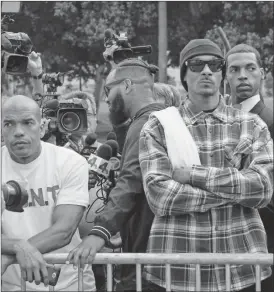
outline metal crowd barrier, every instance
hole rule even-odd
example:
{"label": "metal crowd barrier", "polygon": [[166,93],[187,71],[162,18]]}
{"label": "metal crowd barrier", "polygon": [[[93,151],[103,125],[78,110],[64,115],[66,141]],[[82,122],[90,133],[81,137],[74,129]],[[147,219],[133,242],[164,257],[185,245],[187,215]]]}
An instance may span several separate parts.
{"label": "metal crowd barrier", "polygon": [[[273,265],[273,254],[233,254],[199,253],[177,254],[155,254],[127,253],[98,253],[95,258],[93,264],[107,264],[107,291],[113,291],[113,281],[112,277],[113,269],[113,264],[132,264],[136,265],[136,291],[142,291],[141,264],[165,264],[166,268],[166,291],[171,291],[171,270],[170,268],[171,264],[196,264],[196,291],[200,291],[201,285],[200,265],[207,264],[212,264],[225,265],[226,273],[226,291],[231,291],[230,265],[238,264],[249,265],[254,265],[256,270],[256,292],[261,292],[261,265]],[[66,264],[66,259],[68,254],[45,254],[44,257],[45,261],[50,264]],[[83,269],[78,268],[78,291],[83,291]],[[26,282],[21,278],[21,291],[26,291]],[[50,291],[54,291],[54,287],[50,287]]]}

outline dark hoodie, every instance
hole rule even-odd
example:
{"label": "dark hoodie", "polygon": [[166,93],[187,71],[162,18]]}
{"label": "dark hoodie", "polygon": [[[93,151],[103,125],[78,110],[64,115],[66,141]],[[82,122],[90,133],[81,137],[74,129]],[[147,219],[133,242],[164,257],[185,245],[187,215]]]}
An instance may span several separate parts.
{"label": "dark hoodie", "polygon": [[[144,191],[140,166],[139,161],[139,136],[144,124],[148,121],[149,116],[152,112],[164,109],[166,105],[155,103],[147,106],[138,111],[129,128],[126,137],[121,160],[121,172],[116,185],[110,193],[109,200],[103,211],[95,218],[94,226],[90,233],[102,237],[107,241],[118,232],[120,232],[122,240],[123,253],[141,253],[146,252],[147,243],[152,223],[154,216],[148,205]],[[122,265],[122,279],[129,278],[135,275],[135,265],[130,266]]]}

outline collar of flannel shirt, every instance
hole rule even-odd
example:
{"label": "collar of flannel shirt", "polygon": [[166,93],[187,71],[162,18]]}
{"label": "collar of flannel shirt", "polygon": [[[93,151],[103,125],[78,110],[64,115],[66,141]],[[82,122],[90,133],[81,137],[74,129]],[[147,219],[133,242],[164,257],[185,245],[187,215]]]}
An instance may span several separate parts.
{"label": "collar of flannel shirt", "polygon": [[[196,124],[197,120],[204,116],[210,114],[204,112],[198,109],[195,105],[190,99],[188,95],[185,100],[180,107],[180,111],[183,110],[184,114],[191,124]],[[220,96],[218,105],[214,111],[210,113],[211,114],[222,122],[227,122],[228,116],[227,118],[226,109],[226,105],[222,96],[221,94]]]}

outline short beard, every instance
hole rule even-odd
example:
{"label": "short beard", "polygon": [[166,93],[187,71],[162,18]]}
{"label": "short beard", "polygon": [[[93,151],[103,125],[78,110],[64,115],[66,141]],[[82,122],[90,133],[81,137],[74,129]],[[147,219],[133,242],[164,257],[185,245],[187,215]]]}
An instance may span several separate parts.
{"label": "short beard", "polygon": [[125,110],[125,104],[123,99],[120,93],[117,93],[117,94],[111,106],[109,114],[109,118],[111,123],[116,126],[125,122],[129,117],[126,115]]}

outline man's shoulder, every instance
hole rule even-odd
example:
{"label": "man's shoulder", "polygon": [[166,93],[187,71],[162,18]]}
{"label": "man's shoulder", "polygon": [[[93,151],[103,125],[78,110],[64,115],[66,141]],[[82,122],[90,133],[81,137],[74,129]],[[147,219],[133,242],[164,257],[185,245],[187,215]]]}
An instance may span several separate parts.
{"label": "man's shoulder", "polygon": [[87,163],[84,157],[82,157],[82,156],[71,149],[70,149],[45,142],[42,141],[44,149],[47,151],[60,162],[66,164],[76,163]]}
{"label": "man's shoulder", "polygon": [[269,126],[269,125],[273,125],[273,111],[270,107],[269,108],[266,104],[262,109],[260,113],[259,114],[260,118]]}
{"label": "man's shoulder", "polygon": [[249,124],[248,128],[254,128],[258,127],[263,128],[266,126],[266,122],[257,114],[249,112],[246,112],[239,109],[235,108],[231,106],[227,106],[227,112],[228,122],[232,124],[234,123],[238,123],[242,125],[247,124],[245,125]]}

